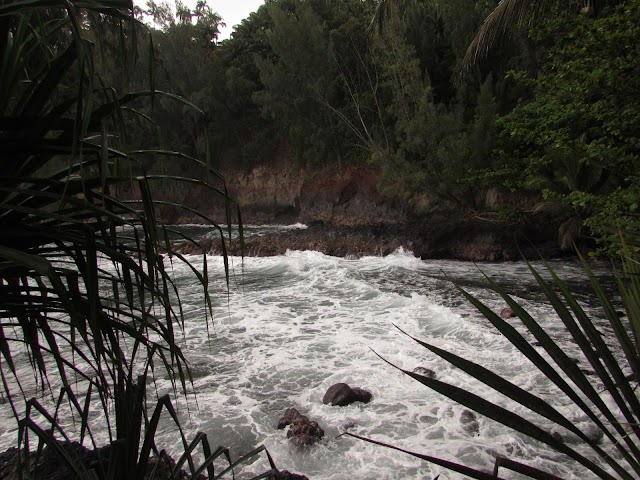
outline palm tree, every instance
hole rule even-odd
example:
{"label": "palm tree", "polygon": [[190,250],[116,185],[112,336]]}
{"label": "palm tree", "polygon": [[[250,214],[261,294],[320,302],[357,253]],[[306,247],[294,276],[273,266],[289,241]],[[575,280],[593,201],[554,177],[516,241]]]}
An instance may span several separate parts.
{"label": "palm tree", "polygon": [[520,32],[529,28],[542,18],[553,13],[559,7],[569,5],[576,8],[577,12],[590,15],[598,15],[606,6],[617,4],[620,0],[581,0],[577,3],[558,0],[501,0],[495,9],[487,16],[478,30],[468,48],[462,63],[462,68],[465,72],[480,59],[484,57],[495,43],[507,36]]}
{"label": "palm tree", "polygon": [[[496,7],[485,19],[479,28],[468,48],[462,63],[463,72],[468,71],[477,61],[485,56],[495,43],[506,36],[513,35],[532,26],[540,19],[549,14],[562,5],[569,5],[582,14],[597,15],[607,6],[618,4],[621,0],[581,0],[577,3],[560,0],[501,0]],[[418,2],[421,0],[379,0],[369,29],[383,28],[392,8],[397,8],[401,13],[409,4]]]}

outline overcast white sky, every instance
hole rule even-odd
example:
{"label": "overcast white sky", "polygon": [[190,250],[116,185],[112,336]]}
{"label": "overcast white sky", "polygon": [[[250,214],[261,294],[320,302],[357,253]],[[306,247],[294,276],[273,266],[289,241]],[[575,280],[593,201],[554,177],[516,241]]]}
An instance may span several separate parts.
{"label": "overcast white sky", "polygon": [[[257,10],[264,2],[264,0],[207,0],[207,3],[211,9],[221,15],[224,21],[227,26],[221,30],[220,40],[229,38],[234,26],[238,24],[251,13]],[[181,1],[192,9],[194,8],[197,0],[183,0]],[[146,0],[134,0],[134,3],[145,9]],[[173,8],[175,4],[175,0],[166,0]]]}
{"label": "overcast white sky", "polygon": [[[229,38],[234,26],[238,24],[251,13],[257,10],[264,2],[264,0],[208,0],[208,4],[212,10],[218,13],[222,16],[227,27],[222,30],[220,40]],[[188,0],[184,2],[192,7],[195,6],[196,0]]]}

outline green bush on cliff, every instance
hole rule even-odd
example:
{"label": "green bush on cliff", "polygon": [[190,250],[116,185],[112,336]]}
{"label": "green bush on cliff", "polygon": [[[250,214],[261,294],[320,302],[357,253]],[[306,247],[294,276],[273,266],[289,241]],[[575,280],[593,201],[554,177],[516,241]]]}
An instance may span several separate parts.
{"label": "green bush on cliff", "polygon": [[547,198],[565,204],[583,219],[605,251],[616,253],[620,251],[619,231],[638,231],[637,205],[639,200],[640,164],[640,144],[638,140],[640,129],[640,78],[637,74],[640,47],[637,40],[640,35],[640,1],[629,0],[604,10],[598,17],[578,14],[572,9],[563,10],[552,18],[539,22],[531,32],[532,43],[543,56],[539,61],[541,67],[535,72],[511,72],[511,79],[531,90],[531,97],[522,101],[514,110],[498,120],[500,147],[503,152],[502,160],[493,170],[501,171],[510,186],[544,192]]}

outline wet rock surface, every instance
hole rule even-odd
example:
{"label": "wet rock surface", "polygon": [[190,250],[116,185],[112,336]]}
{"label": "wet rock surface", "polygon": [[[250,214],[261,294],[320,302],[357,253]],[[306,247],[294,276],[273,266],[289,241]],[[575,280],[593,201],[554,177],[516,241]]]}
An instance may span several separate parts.
{"label": "wet rock surface", "polygon": [[516,313],[515,312],[512,308],[508,307],[504,308],[500,311],[500,317],[504,319],[507,319],[516,317]]}
{"label": "wet rock surface", "polygon": [[372,398],[371,392],[357,387],[351,387],[345,383],[338,383],[331,386],[327,391],[323,397],[323,403],[338,406],[346,406],[356,402],[369,403]]}
{"label": "wet rock surface", "polygon": [[294,408],[288,408],[280,419],[277,426],[278,429],[285,429],[288,425],[290,427],[287,433],[287,438],[289,438],[294,445],[299,447],[312,445],[322,439],[324,435],[323,429],[319,426],[317,422],[309,420],[309,418],[301,414]]}
{"label": "wet rock surface", "polygon": [[[358,258],[364,256],[386,256],[402,248],[423,259],[451,259],[473,261],[507,261],[520,260],[523,254],[530,258],[541,256],[550,258],[566,255],[558,246],[555,227],[551,225],[530,225],[517,228],[483,221],[472,218],[451,218],[442,213],[427,221],[418,221],[399,224],[337,225],[319,222],[311,223],[307,229],[290,229],[263,236],[250,236],[245,239],[243,252],[237,238],[226,244],[228,251],[238,256],[241,252],[246,256],[273,256],[285,254],[287,250],[316,251],[332,256]],[[183,253],[197,253],[222,254],[221,238],[214,238],[197,245],[184,243],[176,246],[176,251]]]}
{"label": "wet rock surface", "polygon": [[294,473],[284,470],[285,471],[280,471],[275,474],[268,477],[267,476],[268,480],[310,480],[306,476],[299,474]]}
{"label": "wet rock surface", "polygon": [[479,422],[475,413],[469,410],[463,410],[460,417],[460,423],[464,431],[472,435],[478,435],[480,428]]}
{"label": "wet rock surface", "polygon": [[[377,188],[382,174],[374,167],[363,165],[328,165],[320,168],[294,169],[292,159],[286,160],[285,155],[278,161],[239,170],[223,170],[230,196],[238,203],[245,224],[262,225],[280,225],[302,223],[311,226],[308,230],[287,231],[265,237],[247,238],[244,254],[248,256],[279,256],[288,250],[312,250],[339,257],[390,254],[401,246],[423,259],[452,259],[476,261],[508,261],[521,259],[520,247],[524,255],[530,258],[572,255],[574,242],[582,247],[588,243],[589,233],[569,211],[536,211],[535,207],[542,200],[539,195],[496,188],[478,192],[474,201],[465,206],[430,200],[427,192],[423,201],[405,202],[381,194]],[[179,201],[224,224],[227,212],[221,199],[203,187],[195,186],[180,198],[163,198],[163,192],[158,192],[160,200]],[[159,216],[167,224],[201,223],[203,218],[182,209],[159,206]],[[222,251],[219,238],[202,246],[209,253],[218,254]],[[182,253],[202,253],[203,248],[183,246]],[[514,218],[500,214],[506,209],[521,212]],[[237,243],[229,248],[235,254],[241,252]]]}
{"label": "wet rock surface", "polygon": [[415,368],[414,368],[413,372],[423,376],[431,379],[435,379],[436,375],[435,371],[425,367],[420,366]]}

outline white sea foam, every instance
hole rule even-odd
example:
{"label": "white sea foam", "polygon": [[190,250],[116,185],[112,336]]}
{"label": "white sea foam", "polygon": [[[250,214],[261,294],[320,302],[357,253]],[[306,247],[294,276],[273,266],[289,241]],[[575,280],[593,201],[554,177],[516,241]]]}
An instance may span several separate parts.
{"label": "white sea foam", "polygon": [[[422,261],[401,250],[387,257],[367,257],[357,260],[340,259],[315,252],[291,251],[280,257],[232,259],[233,272],[230,290],[225,284],[221,257],[207,257],[214,307],[214,326],[207,329],[201,288],[186,267],[175,262],[172,273],[181,291],[186,319],[183,351],[191,364],[198,401],[197,409],[192,401],[189,416],[183,404],[181,411],[189,431],[207,432],[213,444],[228,444],[237,456],[260,443],[267,445],[279,468],[303,473],[315,480],[435,478],[461,477],[407,455],[350,438],[337,436],[348,428],[350,432],[491,471],[495,455],[506,454],[566,478],[581,478],[585,473],[574,465],[561,464],[556,455],[487,419],[480,417],[478,434],[466,432],[460,423],[461,407],[430,390],[385,362],[381,357],[402,369],[428,368],[436,372],[437,378],[478,392],[500,403],[505,400],[447,364],[395,328],[486,366],[527,389],[550,398],[570,416],[576,416],[535,369],[464,300],[456,290],[453,281],[483,298],[496,312],[505,305],[498,295],[488,290],[482,273],[471,263]],[[523,263],[482,265],[483,272],[517,288],[517,297],[546,324],[552,325],[552,311],[531,292],[532,283]],[[320,424],[326,434],[322,443],[302,451],[290,445],[284,432],[275,428],[279,418],[288,407],[294,407]],[[373,402],[337,408],[321,404],[325,389],[339,381],[371,390]],[[162,424],[162,443],[179,449],[180,442],[171,423]],[[160,390],[171,391],[167,381],[160,379]],[[247,466],[247,471],[257,472],[264,463]],[[197,266],[202,264],[202,257],[187,256]],[[566,267],[569,277],[579,271]]]}

